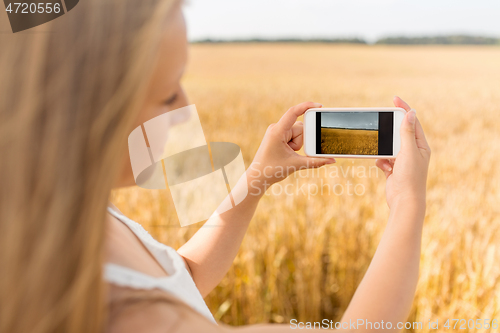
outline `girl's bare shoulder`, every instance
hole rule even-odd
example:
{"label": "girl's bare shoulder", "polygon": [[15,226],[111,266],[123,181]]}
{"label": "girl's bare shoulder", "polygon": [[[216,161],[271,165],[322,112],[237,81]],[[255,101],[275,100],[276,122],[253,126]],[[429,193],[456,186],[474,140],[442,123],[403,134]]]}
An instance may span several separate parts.
{"label": "girl's bare shoulder", "polygon": [[106,333],[191,333],[195,332],[212,333],[229,333],[233,332],[250,333],[291,333],[296,331],[288,325],[258,325],[235,328],[221,324],[216,325],[187,305],[173,296],[159,290],[143,291],[113,286],[109,287],[114,290],[114,295],[110,300],[110,313]]}
{"label": "girl's bare shoulder", "polygon": [[227,331],[219,327],[173,296],[159,290],[136,290],[129,288],[109,285],[108,295],[109,311],[107,328],[106,333],[164,333],[168,332],[177,333],[205,332],[210,333],[219,333]]}

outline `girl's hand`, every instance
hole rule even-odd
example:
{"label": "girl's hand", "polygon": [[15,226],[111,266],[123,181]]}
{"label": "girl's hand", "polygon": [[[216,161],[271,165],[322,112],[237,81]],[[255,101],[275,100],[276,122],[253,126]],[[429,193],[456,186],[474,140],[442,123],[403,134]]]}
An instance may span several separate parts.
{"label": "girl's hand", "polygon": [[[303,123],[296,119],[305,113],[308,109],[322,107],[320,103],[306,102],[290,108],[281,118],[276,124],[271,124],[268,128],[255,157],[249,169],[254,174],[253,181],[258,183],[264,190],[273,184],[284,179],[297,170],[315,168],[328,164],[335,163],[334,158],[327,158],[307,157],[295,153],[303,147]],[[258,185],[254,183],[253,186]]]}
{"label": "girl's hand", "polygon": [[403,108],[407,111],[400,130],[402,143],[400,151],[396,159],[377,159],[376,164],[385,174],[387,180],[386,187],[386,196],[389,207],[401,200],[409,200],[425,207],[426,184],[428,168],[431,152],[422,128],[416,116],[415,110],[411,109],[401,98],[395,96],[394,101],[394,106]]}

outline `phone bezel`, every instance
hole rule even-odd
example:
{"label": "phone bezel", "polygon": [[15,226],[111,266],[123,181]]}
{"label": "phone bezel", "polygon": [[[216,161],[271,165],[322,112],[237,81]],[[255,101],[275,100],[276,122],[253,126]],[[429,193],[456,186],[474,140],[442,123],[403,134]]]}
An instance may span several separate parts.
{"label": "phone bezel", "polygon": [[[406,112],[403,108],[393,107],[362,107],[358,108],[314,108],[307,110],[304,116],[304,151],[307,156],[323,157],[346,158],[361,158],[365,159],[390,158],[395,158],[399,152],[401,144],[400,129],[402,121]],[[316,154],[316,112],[394,112],[393,155],[360,155],[338,154]]]}

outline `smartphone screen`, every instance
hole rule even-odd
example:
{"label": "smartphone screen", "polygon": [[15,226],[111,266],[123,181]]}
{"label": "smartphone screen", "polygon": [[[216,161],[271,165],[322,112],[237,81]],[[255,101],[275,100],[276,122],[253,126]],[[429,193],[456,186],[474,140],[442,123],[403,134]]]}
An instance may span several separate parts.
{"label": "smartphone screen", "polygon": [[362,155],[393,155],[394,112],[316,112],[316,154],[323,154]]}

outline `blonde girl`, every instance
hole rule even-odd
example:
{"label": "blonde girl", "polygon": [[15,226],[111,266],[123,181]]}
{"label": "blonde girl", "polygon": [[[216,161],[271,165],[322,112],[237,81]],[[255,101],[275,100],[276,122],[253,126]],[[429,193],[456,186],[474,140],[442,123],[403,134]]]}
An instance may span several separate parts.
{"label": "blonde girl", "polygon": [[[232,329],[214,321],[203,299],[219,282],[231,265],[261,196],[255,192],[234,209],[209,221],[220,228],[203,228],[177,251],[155,241],[136,223],[127,218],[107,202],[111,188],[134,184],[127,152],[127,138],[132,129],[159,114],[182,107],[188,103],[180,83],[187,59],[186,31],[180,2],[175,0],[85,0],[64,16],[26,32],[0,34],[0,333],[179,332],[225,332]],[[379,160],[377,164],[387,176],[387,201],[391,210],[386,230],[370,266],[342,319],[344,323],[361,319],[377,322],[403,322],[409,312],[418,276],[421,234],[425,210],[425,187],[430,151],[415,112],[407,112],[402,129],[402,150],[395,161]],[[296,121],[307,109],[321,105],[308,102],[290,108],[277,123],[270,126],[246,176],[264,189],[289,175],[267,179],[267,185],[260,177],[259,168],[267,167],[268,172],[283,166],[318,167],[335,161],[327,159],[303,157],[295,152],[302,147],[302,124]],[[289,326],[264,325],[239,329],[246,332],[292,332]],[[10,31],[4,11],[0,16],[0,31]],[[406,103],[396,97],[395,105],[411,110]]]}

